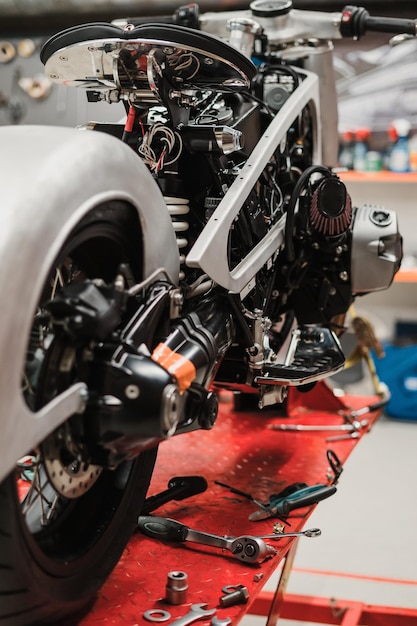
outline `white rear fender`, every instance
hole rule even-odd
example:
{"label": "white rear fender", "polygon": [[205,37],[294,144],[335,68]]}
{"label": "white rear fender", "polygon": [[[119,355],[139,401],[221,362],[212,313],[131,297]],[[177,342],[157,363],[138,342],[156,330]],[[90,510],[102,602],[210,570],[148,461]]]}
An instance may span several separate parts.
{"label": "white rear fender", "polygon": [[167,209],[158,187],[147,169],[130,148],[118,140],[102,133],[55,127],[22,126],[0,128],[0,173],[1,189],[0,212],[0,352],[2,363],[0,378],[0,423],[1,435],[0,480],[11,470],[15,462],[76,410],[82,410],[82,385],[64,394],[37,414],[28,411],[21,392],[22,374],[32,317],[49,270],[68,236],[80,220],[97,206],[111,200],[121,200],[132,206],[138,213],[143,239],[137,243],[143,249],[143,277],[162,267],[175,284],[179,279],[179,255],[175,236]]}

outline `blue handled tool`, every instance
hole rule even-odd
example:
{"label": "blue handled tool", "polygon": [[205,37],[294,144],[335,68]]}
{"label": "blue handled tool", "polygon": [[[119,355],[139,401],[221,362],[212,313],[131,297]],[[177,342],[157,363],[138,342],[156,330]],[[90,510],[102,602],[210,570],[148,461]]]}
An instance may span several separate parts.
{"label": "blue handled tool", "polygon": [[293,510],[314,504],[322,500],[327,498],[335,493],[337,489],[334,485],[319,484],[312,486],[303,486],[290,493],[288,488],[279,494],[270,496],[269,505],[264,506],[259,510],[249,515],[249,520],[254,521],[265,519],[269,517],[287,516]]}

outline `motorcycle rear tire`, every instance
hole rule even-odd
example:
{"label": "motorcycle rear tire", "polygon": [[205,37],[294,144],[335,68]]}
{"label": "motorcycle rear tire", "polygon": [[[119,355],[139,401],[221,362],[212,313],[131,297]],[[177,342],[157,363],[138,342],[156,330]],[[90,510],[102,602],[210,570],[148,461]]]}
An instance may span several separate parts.
{"label": "motorcycle rear tire", "polygon": [[[73,626],[78,623],[91,607],[96,599],[98,591],[116,565],[131,536],[146,493],[157,451],[153,449],[145,452],[131,465],[129,477],[120,496],[117,507],[105,531],[86,553],[74,556],[71,562],[60,562],[42,553],[33,538],[24,526],[20,511],[20,505],[16,491],[16,479],[12,474],[0,485],[0,626],[41,626],[46,625]],[[93,540],[93,526],[97,530],[104,522],[105,502],[110,501],[109,493],[118,491],[117,481],[120,476],[120,469],[101,480],[101,484],[95,486],[95,494],[89,492],[79,513],[80,517],[94,511],[94,523],[90,520],[90,533]]]}
{"label": "motorcycle rear tire", "polygon": [[[116,470],[103,469],[93,486],[81,496],[68,501],[64,499],[64,505],[50,524],[42,528],[37,520],[34,528],[23,514],[17,472],[12,472],[0,485],[0,626],[37,626],[55,624],[71,626],[78,623],[95,600],[97,592],[117,563],[132,534],[148,488],[158,450],[154,448],[141,453],[134,461],[122,463]],[[128,264],[132,275],[138,280],[140,272],[140,257],[131,210],[120,203],[109,203],[88,215],[67,240],[57,264],[72,255],[79,257],[83,272],[88,276],[108,280],[111,274],[115,275],[120,263]],[[42,507],[41,501],[37,506],[35,513]],[[46,297],[44,291],[39,301]]]}

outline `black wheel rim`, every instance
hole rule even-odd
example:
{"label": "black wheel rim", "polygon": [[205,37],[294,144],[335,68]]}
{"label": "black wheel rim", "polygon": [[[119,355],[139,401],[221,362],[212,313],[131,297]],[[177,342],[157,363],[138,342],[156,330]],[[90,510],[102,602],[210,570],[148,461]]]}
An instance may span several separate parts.
{"label": "black wheel rim", "polygon": [[[20,503],[22,524],[36,560],[52,572],[55,566],[59,572],[63,562],[69,567],[91,551],[105,533],[121,506],[131,470],[132,463],[123,464],[116,470],[106,470],[88,464],[82,468],[81,490],[78,475],[77,494],[66,498],[55,477],[51,481],[52,471],[46,459],[58,457],[57,471],[63,473],[66,484],[71,485],[71,471],[75,476],[81,471],[73,466],[75,459],[68,455],[75,444],[74,429],[78,417],[73,417],[53,433],[35,450],[18,462],[16,474],[17,497]],[[128,268],[130,275],[135,273],[131,263],[138,263],[133,254],[129,254],[128,238],[114,222],[102,221],[82,227],[69,238],[53,268],[42,293],[29,342],[28,361],[23,380],[23,394],[30,408],[35,410],[46,403],[57,393],[76,380],[77,367],[69,368],[67,372],[59,372],[59,365],[65,359],[73,359],[76,365],[76,347],[61,344],[45,324],[45,317],[42,307],[44,302],[53,298],[57,289],[71,281],[98,277],[109,283],[114,279],[121,265]],[[75,354],[68,354],[72,349]]]}

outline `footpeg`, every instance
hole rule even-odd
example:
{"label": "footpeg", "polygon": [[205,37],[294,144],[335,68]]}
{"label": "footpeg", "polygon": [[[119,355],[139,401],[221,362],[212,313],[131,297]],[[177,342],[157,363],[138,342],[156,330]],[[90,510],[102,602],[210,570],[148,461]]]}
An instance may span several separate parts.
{"label": "footpeg", "polygon": [[283,364],[275,362],[265,365],[261,374],[255,377],[255,382],[260,385],[272,385],[295,386],[317,381],[337,372],[344,367],[345,358],[337,336],[327,328],[319,327],[297,329],[293,331],[291,341]]}

